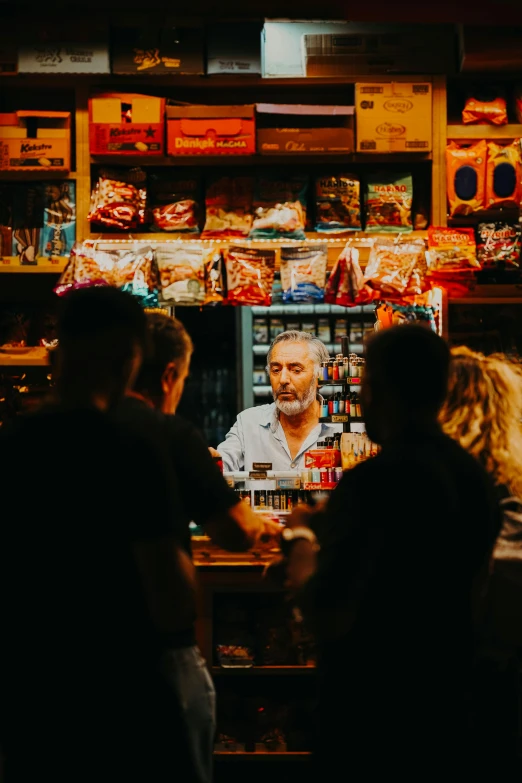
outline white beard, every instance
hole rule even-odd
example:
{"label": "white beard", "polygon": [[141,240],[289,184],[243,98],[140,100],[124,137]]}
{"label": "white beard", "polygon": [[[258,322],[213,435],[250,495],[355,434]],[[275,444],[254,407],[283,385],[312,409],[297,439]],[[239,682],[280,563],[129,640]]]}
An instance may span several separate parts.
{"label": "white beard", "polygon": [[311,386],[306,394],[302,398],[289,401],[281,401],[278,397],[274,395],[274,399],[276,404],[276,408],[287,416],[294,416],[299,414],[306,410],[316,400],[316,391],[315,386]]}

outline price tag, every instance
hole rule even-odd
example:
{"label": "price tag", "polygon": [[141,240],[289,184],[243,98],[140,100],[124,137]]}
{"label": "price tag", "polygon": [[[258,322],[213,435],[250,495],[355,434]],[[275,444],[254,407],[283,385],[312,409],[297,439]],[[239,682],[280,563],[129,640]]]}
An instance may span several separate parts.
{"label": "price tag", "polygon": [[277,488],[282,489],[299,489],[301,484],[301,483],[299,478],[281,478],[276,480],[276,484]]}
{"label": "price tag", "polygon": [[345,414],[333,414],[331,417],[331,422],[334,423],[344,423],[348,422],[348,416]]}

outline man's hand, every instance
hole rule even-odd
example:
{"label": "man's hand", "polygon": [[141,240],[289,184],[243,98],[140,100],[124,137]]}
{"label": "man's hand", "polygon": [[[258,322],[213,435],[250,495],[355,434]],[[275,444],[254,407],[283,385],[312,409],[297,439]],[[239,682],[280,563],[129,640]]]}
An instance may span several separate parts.
{"label": "man's hand", "polygon": [[281,527],[277,521],[275,521],[269,517],[262,514],[257,514],[258,517],[261,524],[261,528],[258,537],[258,543],[273,547],[275,546],[279,546],[281,535]]}
{"label": "man's hand", "polygon": [[210,453],[212,457],[221,457],[221,454],[215,449],[209,446],[208,448]]}

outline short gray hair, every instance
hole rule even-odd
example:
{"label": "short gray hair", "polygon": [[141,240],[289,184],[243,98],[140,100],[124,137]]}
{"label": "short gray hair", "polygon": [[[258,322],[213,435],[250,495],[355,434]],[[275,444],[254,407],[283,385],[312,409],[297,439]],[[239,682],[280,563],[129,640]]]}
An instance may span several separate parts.
{"label": "short gray hair", "polygon": [[275,346],[280,343],[285,342],[300,342],[307,343],[314,362],[319,368],[322,362],[327,362],[330,358],[329,353],[324,343],[318,338],[307,332],[295,330],[290,330],[278,334],[272,342],[268,351],[267,358],[267,369],[269,369],[272,353]]}

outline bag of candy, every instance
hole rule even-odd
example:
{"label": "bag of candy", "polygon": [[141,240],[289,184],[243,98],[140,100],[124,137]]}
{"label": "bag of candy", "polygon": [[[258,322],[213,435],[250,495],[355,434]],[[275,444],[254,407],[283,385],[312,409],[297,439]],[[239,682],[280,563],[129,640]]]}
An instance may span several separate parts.
{"label": "bag of candy", "polygon": [[424,252],[424,246],[414,242],[400,243],[395,243],[391,240],[379,239],[374,242],[370,254],[368,263],[364,272],[364,283],[369,285],[374,290],[386,295],[403,295],[407,289],[414,270],[421,262],[421,256]]}
{"label": "bag of candy", "polygon": [[451,216],[466,215],[485,208],[485,195],[487,144],[485,140],[481,140],[469,146],[460,146],[454,142],[450,142],[446,149],[447,185],[447,194]]}
{"label": "bag of candy", "polygon": [[272,297],[272,290],[275,266],[275,250],[262,250],[250,247],[230,246],[225,251],[227,278],[227,303],[237,305],[253,305],[270,306]]}
{"label": "bag of candy", "polygon": [[160,243],[156,248],[156,255],[163,300],[182,305],[202,305],[205,298],[204,271],[205,258],[208,253],[208,247],[198,242]]}
{"label": "bag of candy", "polygon": [[479,262],[484,269],[500,268],[519,268],[522,238],[522,227],[519,223],[514,224],[499,222],[479,223],[477,230],[478,241],[477,246],[477,253]]}
{"label": "bag of candy", "polygon": [[112,170],[104,169],[100,170],[98,180],[92,192],[90,210],[87,218],[94,226],[98,226],[102,230],[110,229],[127,230],[135,230],[144,225],[147,219],[146,210],[147,191],[146,186],[146,174],[140,167],[127,170]]}
{"label": "bag of candy", "polygon": [[500,125],[507,124],[508,121],[506,99],[495,89],[490,89],[486,86],[482,86],[475,89],[472,94],[467,98],[464,109],[462,113],[462,120],[464,124],[487,124]]}
{"label": "bag of candy", "polygon": [[427,253],[428,273],[431,277],[443,277],[448,275],[453,276],[479,270],[481,266],[477,259],[476,250],[475,234],[473,228],[459,228],[429,227],[428,232],[428,249]]}
{"label": "bag of candy", "polygon": [[413,183],[411,174],[406,174],[391,176],[384,174],[377,176],[373,176],[368,179],[366,185],[366,231],[371,232],[405,233],[412,231],[412,205]]}
{"label": "bag of candy", "polygon": [[327,246],[323,244],[311,245],[306,244],[294,246],[282,247],[280,270],[283,302],[322,302],[324,298],[324,293],[326,281],[327,257]]}
{"label": "bag of candy", "polygon": [[360,182],[357,178],[350,175],[339,175],[318,178],[315,184],[316,206],[316,220],[315,231],[322,233],[344,233],[349,231],[361,229],[360,188]]}
{"label": "bag of candy", "polygon": [[198,203],[199,189],[199,182],[196,178],[165,177],[154,174],[149,177],[150,206],[154,230],[172,232],[195,233],[199,232],[199,222],[200,208]]}
{"label": "bag of candy", "polygon": [[261,176],[257,181],[254,199],[254,220],[249,236],[254,239],[259,238],[275,239],[280,238],[304,240],[306,224],[306,207],[308,180],[307,175],[296,175],[285,178],[274,175]]}
{"label": "bag of candy", "polygon": [[522,194],[522,165],[521,140],[518,139],[511,144],[502,146],[492,142],[488,143],[487,175],[486,186],[486,208],[507,207],[519,207]]}
{"label": "bag of candy", "polygon": [[221,177],[210,182],[207,187],[205,200],[206,218],[201,238],[244,238],[248,236],[251,229],[253,220],[252,209],[253,187],[253,177]]}

